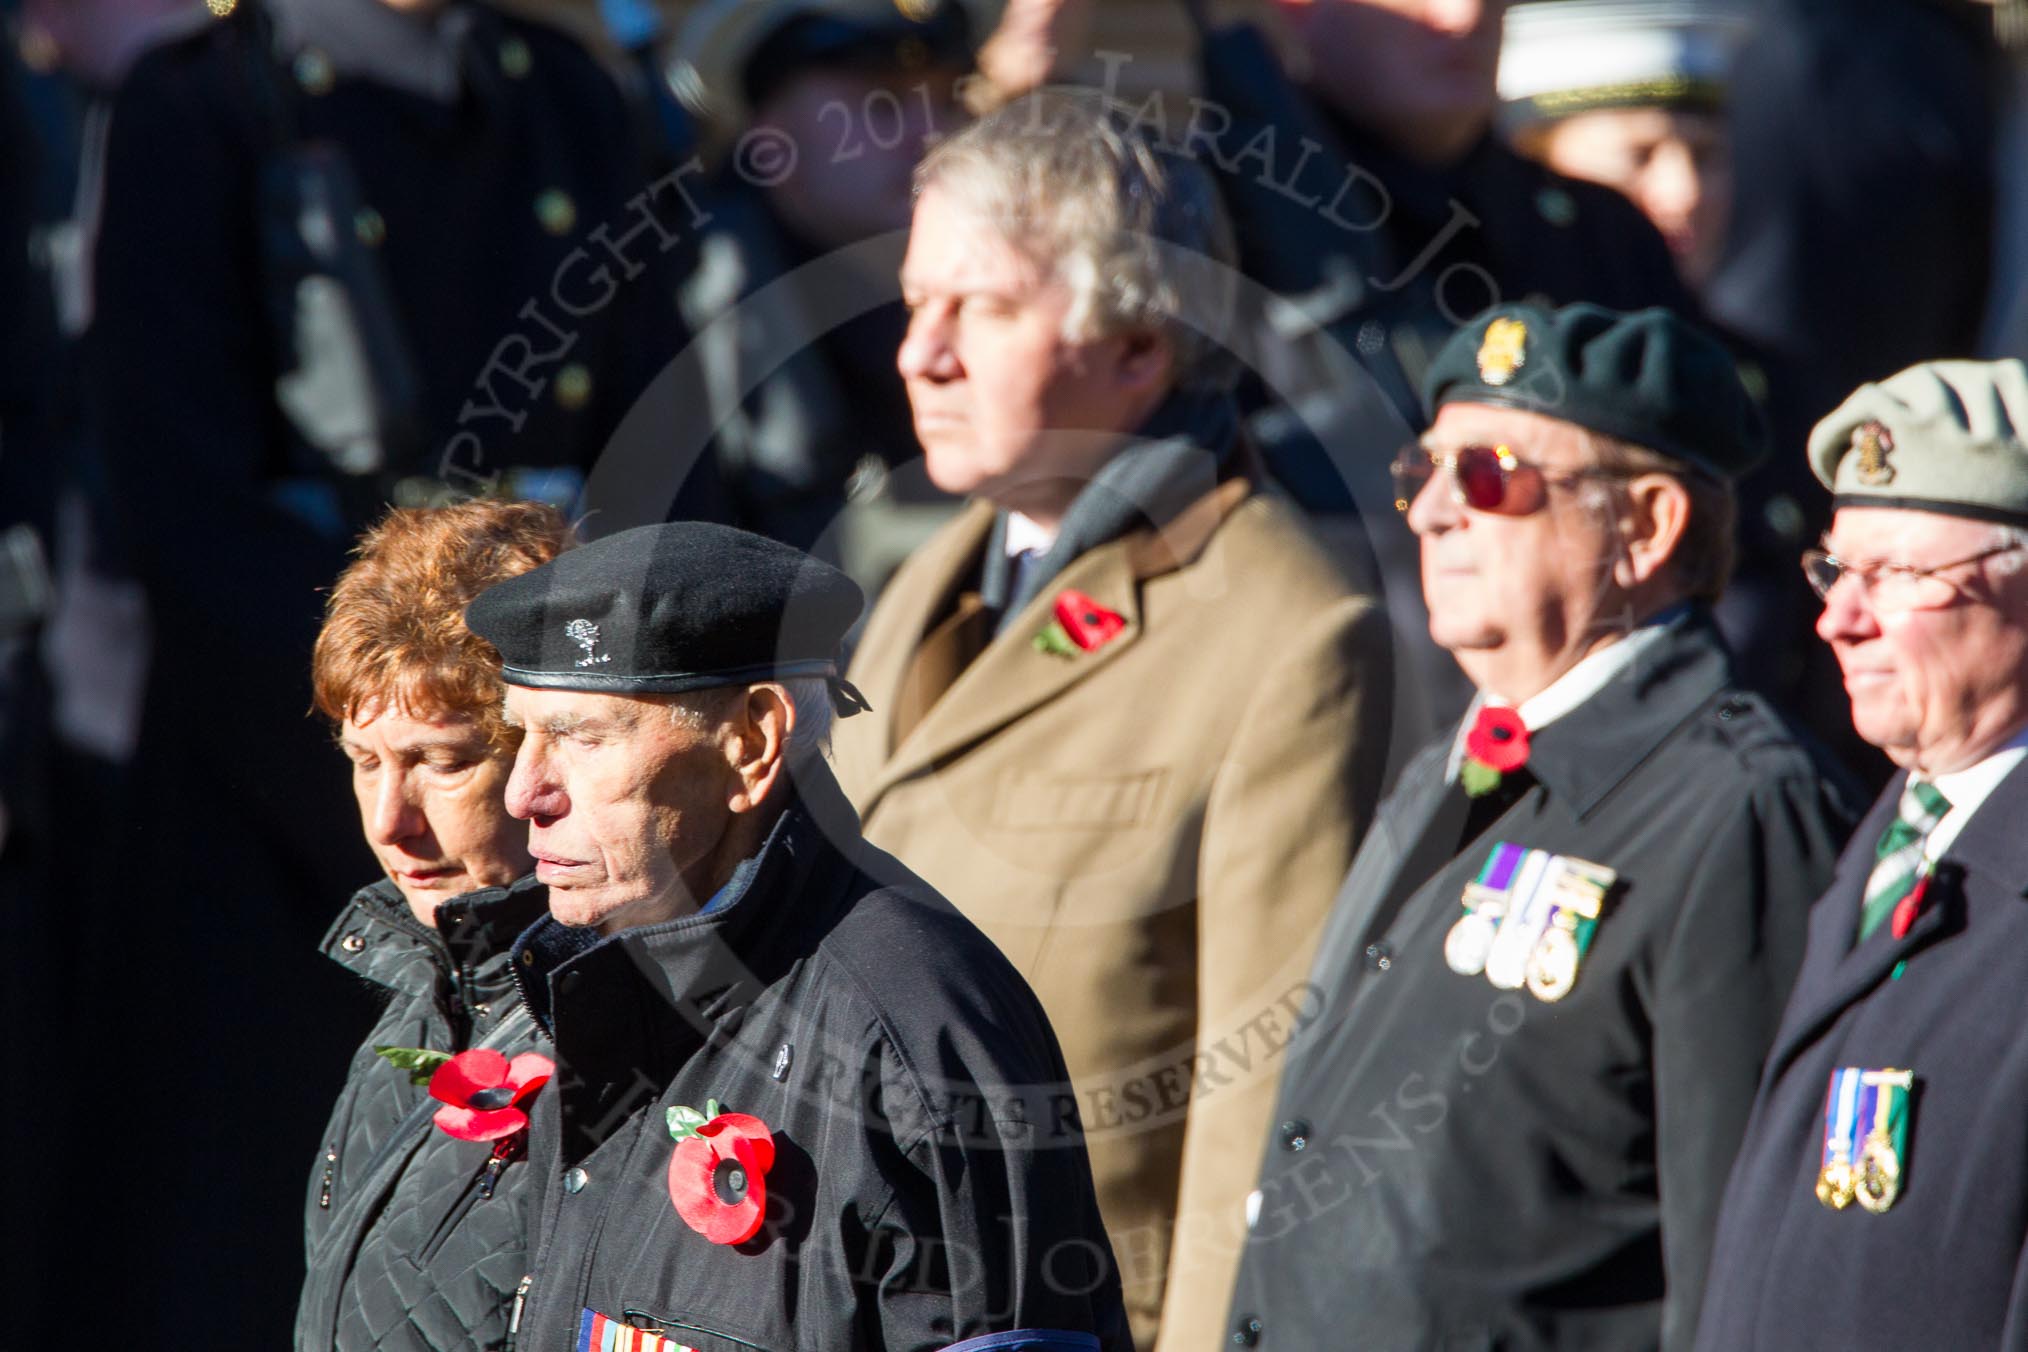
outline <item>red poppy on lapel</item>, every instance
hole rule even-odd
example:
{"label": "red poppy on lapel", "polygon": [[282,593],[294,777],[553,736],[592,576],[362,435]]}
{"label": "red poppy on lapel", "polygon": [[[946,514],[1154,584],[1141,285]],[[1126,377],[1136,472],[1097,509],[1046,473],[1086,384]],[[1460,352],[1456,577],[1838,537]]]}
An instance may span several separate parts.
{"label": "red poppy on lapel", "polygon": [[1079,651],[1090,652],[1102,647],[1118,636],[1126,627],[1126,618],[1080,591],[1067,589],[1058,595],[1054,603],[1054,620],[1035,637],[1034,644],[1038,650],[1062,656],[1073,656]]}
{"label": "red poppy on lapel", "polygon": [[1505,774],[1521,768],[1528,762],[1530,746],[1528,731],[1521,717],[1511,708],[1482,706],[1465,740],[1466,757],[1460,772],[1460,780],[1470,797],[1478,797],[1495,789]]}
{"label": "red poppy on lapel", "polygon": [[552,1060],[535,1053],[525,1053],[510,1060],[497,1050],[478,1048],[452,1056],[435,1070],[429,1082],[429,1094],[446,1105],[433,1116],[436,1125],[451,1136],[467,1141],[498,1141],[526,1130],[529,1120],[522,1104],[550,1080],[555,1070]]}
{"label": "red poppy on lapel", "polygon": [[773,1132],[759,1119],[747,1114],[721,1112],[715,1099],[706,1104],[708,1114],[681,1107],[667,1109],[668,1126],[677,1143],[668,1168],[667,1185],[673,1205],[688,1226],[714,1244],[737,1245],[752,1237],[761,1227],[766,1211],[766,1176],[775,1159]]}

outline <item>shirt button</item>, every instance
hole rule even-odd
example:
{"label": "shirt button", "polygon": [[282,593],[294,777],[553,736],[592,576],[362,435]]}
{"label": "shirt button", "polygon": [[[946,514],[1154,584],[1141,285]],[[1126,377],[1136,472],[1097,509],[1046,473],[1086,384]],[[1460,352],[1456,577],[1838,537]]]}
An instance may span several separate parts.
{"label": "shirt button", "polygon": [[1391,949],[1386,943],[1374,943],[1365,948],[1365,960],[1368,967],[1383,972],[1390,970],[1392,965],[1392,956]]}
{"label": "shirt button", "polygon": [[1310,1124],[1300,1119],[1291,1119],[1282,1123],[1279,1128],[1279,1135],[1283,1148],[1291,1152],[1300,1152],[1308,1146],[1311,1131]]}
{"label": "shirt button", "polygon": [[1229,1339],[1232,1345],[1242,1347],[1252,1347],[1258,1344],[1263,1328],[1261,1320],[1257,1316],[1248,1315],[1240,1318]]}
{"label": "shirt button", "polygon": [[582,1191],[588,1184],[590,1180],[587,1171],[580,1167],[574,1167],[566,1172],[563,1179],[563,1185],[567,1193],[574,1195]]}

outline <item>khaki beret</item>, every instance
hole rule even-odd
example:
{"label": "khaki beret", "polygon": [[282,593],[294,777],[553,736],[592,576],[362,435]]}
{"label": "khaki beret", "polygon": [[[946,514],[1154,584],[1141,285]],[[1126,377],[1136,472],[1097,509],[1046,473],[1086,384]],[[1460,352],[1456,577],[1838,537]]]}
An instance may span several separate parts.
{"label": "khaki beret", "polygon": [[1956,360],[1920,363],[1886,380],[1863,386],[1813,429],[1809,443],[1810,462],[1817,479],[1833,492],[1835,505],[1909,508],[2011,524],[2028,524],[2028,365],[2017,359],[1989,362]]}

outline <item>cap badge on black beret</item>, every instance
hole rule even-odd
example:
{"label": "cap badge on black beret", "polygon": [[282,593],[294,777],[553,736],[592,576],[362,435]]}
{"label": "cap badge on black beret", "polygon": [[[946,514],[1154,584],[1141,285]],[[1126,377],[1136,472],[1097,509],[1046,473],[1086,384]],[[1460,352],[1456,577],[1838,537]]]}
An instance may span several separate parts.
{"label": "cap badge on black beret", "polygon": [[600,639],[599,626],[586,619],[580,618],[571,621],[565,627],[565,636],[584,650],[585,656],[574,664],[579,668],[587,668],[610,661],[610,654],[595,654],[595,649]]}
{"label": "cap badge on black beret", "polygon": [[1869,487],[1886,485],[1893,482],[1897,471],[1887,458],[1894,449],[1893,436],[1881,422],[1872,419],[1854,429],[1851,440],[1851,452],[1857,456],[1857,475],[1861,483]]}
{"label": "cap badge on black beret", "polygon": [[1528,332],[1525,323],[1517,319],[1500,318],[1488,325],[1477,356],[1478,371],[1483,382],[1489,386],[1500,387],[1506,385],[1526,363]]}
{"label": "cap badge on black beret", "polygon": [[895,8],[904,18],[913,23],[923,23],[932,18],[940,7],[941,0],[894,0]]}

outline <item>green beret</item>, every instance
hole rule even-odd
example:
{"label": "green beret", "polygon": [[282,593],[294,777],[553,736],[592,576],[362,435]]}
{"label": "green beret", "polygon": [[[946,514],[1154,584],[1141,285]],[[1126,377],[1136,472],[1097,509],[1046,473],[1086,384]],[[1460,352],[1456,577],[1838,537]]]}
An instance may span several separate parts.
{"label": "green beret", "polygon": [[2019,359],[1986,362],[1957,360],[1920,363],[1886,380],[1863,386],[1813,429],[1808,443],[1811,466],[1818,480],[1833,492],[1835,505],[1910,508],[2012,524],[2028,524],[2028,367]]}
{"label": "green beret", "polygon": [[1584,303],[1551,310],[1529,304],[1507,304],[1488,310],[1454,333],[1438,353],[1424,381],[1425,399],[1432,417],[1445,403],[1462,402],[1517,408],[1548,415],[1645,448],[1727,480],[1741,476],[1767,454],[1767,435],[1759,410],[1743,384],[1734,360],[1718,342],[1663,308],[1627,314]]}
{"label": "green beret", "polygon": [[[499,651],[508,685],[629,695],[674,693],[772,679],[820,677],[831,681],[835,699],[846,690],[836,664],[840,642],[863,608],[863,593],[846,575],[790,546],[726,526],[700,522],[682,522],[631,529],[570,551],[480,594],[465,610],[466,627]],[[858,700],[855,691],[840,702],[840,713]]]}

